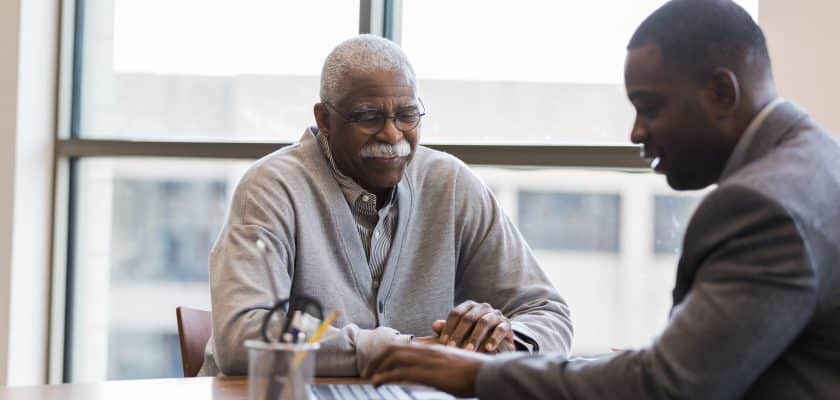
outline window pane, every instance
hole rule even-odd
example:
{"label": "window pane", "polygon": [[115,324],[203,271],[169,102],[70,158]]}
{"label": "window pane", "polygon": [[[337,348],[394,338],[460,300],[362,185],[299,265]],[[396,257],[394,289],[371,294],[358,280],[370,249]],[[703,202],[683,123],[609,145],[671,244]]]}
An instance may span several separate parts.
{"label": "window pane", "polygon": [[[501,168],[479,167],[477,171],[493,190],[498,200],[528,241],[546,274],[569,304],[575,331],[573,354],[588,355],[609,353],[611,348],[629,348],[646,345],[664,328],[672,302],[671,293],[675,279],[679,242],[671,249],[664,243],[654,246],[660,236],[668,237],[681,235],[693,207],[662,206],[661,198],[678,198],[681,204],[696,204],[701,193],[677,193],[668,188],[663,177],[647,173],[642,174],[607,171],[560,169],[521,170]],[[653,223],[661,218],[670,222],[654,233]]]}
{"label": "window pane", "polygon": [[71,377],[74,382],[91,382],[109,379],[174,377],[182,375],[174,307],[181,305],[210,310],[207,257],[225,218],[231,192],[250,162],[215,160],[192,161],[155,159],[87,159],[79,163],[75,236],[74,281],[72,307]]}
{"label": "window pane", "polygon": [[658,254],[679,254],[681,248],[687,222],[699,203],[699,198],[694,197],[671,195],[656,195],[655,200],[654,235],[654,252]]}
{"label": "window pane", "polygon": [[150,281],[208,282],[206,263],[210,243],[214,240],[218,230],[218,222],[223,220],[229,183],[222,179],[154,179],[131,177],[113,177],[113,203],[120,206],[114,210],[111,226],[113,241],[117,246],[111,254],[112,280],[119,282],[140,281]]}
{"label": "window pane", "polygon": [[152,379],[161,377],[162,372],[167,376],[177,376],[182,369],[179,340],[177,333],[160,333],[156,332],[148,333],[131,330],[123,331],[111,326],[109,338],[109,352],[108,379],[112,380],[129,379]]}
{"label": "window pane", "polygon": [[81,135],[93,137],[119,137],[146,138],[199,137],[237,140],[258,138],[290,141],[299,138],[306,126],[313,124],[312,106],[318,98],[319,77],[323,59],[338,42],[358,33],[360,1],[324,0],[285,2],[270,0],[103,0],[85,2],[82,48]]}
{"label": "window pane", "polygon": [[[224,221],[234,187],[250,162],[213,160],[125,159],[86,159],[79,163],[78,196],[72,313],[72,380],[78,382],[133,378],[176,377],[181,375],[174,310],[179,305],[210,309],[207,264],[210,249]],[[610,348],[638,347],[650,341],[666,324],[676,267],[677,248],[664,248],[657,237],[680,235],[698,194],[678,194],[668,189],[662,177],[649,174],[563,169],[522,169],[479,167],[475,170],[493,189],[497,199],[528,240],[548,277],[569,303],[576,332],[574,354],[583,355],[609,352]],[[681,206],[662,203],[673,196]],[[669,221],[656,229],[652,228],[658,220]]]}
{"label": "window pane", "polygon": [[519,191],[518,196],[518,226],[531,247],[537,249],[568,251],[618,253],[618,239],[620,224],[620,196],[616,194],[589,194],[553,192]]}
{"label": "window pane", "polygon": [[[417,72],[422,96],[429,112],[424,122],[424,141],[441,143],[588,144],[627,144],[634,111],[624,95],[623,72],[626,44],[637,25],[665,0],[529,0],[518,2],[495,0],[403,0],[401,41]],[[757,19],[758,0],[737,1]]]}

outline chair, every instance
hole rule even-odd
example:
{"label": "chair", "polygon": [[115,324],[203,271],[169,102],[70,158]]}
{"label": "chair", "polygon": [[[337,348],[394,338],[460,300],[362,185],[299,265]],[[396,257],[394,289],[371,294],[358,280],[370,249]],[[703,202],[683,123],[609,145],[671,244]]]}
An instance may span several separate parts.
{"label": "chair", "polygon": [[210,337],[212,331],[211,312],[203,310],[178,306],[176,309],[176,314],[181,354],[184,377],[195,377],[203,364],[205,347]]}

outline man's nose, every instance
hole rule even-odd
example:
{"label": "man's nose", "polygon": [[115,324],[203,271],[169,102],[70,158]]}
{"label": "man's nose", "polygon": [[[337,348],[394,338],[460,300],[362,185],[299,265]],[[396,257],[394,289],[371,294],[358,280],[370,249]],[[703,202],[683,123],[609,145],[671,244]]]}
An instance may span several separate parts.
{"label": "man's nose", "polygon": [[381,141],[389,143],[394,144],[398,143],[403,137],[403,132],[398,129],[396,125],[396,118],[386,118],[380,131],[377,135],[377,139]]}
{"label": "man's nose", "polygon": [[630,136],[631,143],[639,144],[643,143],[647,140],[648,134],[647,129],[637,119],[632,128]]}

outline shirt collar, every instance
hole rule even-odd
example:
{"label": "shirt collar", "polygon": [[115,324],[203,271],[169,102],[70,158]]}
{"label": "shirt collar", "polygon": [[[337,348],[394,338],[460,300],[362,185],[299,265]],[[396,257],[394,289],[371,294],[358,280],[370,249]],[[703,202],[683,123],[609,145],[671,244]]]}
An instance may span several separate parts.
{"label": "shirt collar", "polygon": [[762,125],[772,111],[785,101],[782,97],[777,97],[762,108],[750,122],[740,139],[739,139],[728,160],[721,175],[720,181],[731,175],[743,165],[747,151],[755,140],[756,136]]}

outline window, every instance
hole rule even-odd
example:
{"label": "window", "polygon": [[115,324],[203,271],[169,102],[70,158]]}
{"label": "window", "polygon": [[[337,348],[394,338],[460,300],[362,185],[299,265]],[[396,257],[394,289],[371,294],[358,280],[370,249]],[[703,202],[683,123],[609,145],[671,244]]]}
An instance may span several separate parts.
{"label": "window", "polygon": [[[493,189],[498,200],[531,246],[544,272],[570,306],[575,332],[573,353],[577,355],[592,355],[610,352],[610,348],[632,348],[645,345],[665,326],[671,303],[671,291],[675,278],[678,247],[662,253],[655,251],[653,245],[658,239],[652,228],[656,220],[663,218],[683,227],[689,216],[680,208],[658,206],[659,193],[671,193],[663,178],[655,175],[586,169],[551,168],[534,170],[487,167],[477,167],[476,171]],[[678,198],[688,204],[697,201],[699,193],[681,194]]]}
{"label": "window", "polygon": [[75,284],[72,293],[73,318],[70,339],[72,380],[81,382],[109,379],[174,377],[181,374],[174,310],[178,305],[210,310],[207,257],[224,221],[233,189],[249,162],[223,160],[189,160],[149,158],[92,158],[79,161],[76,216],[73,273]]}
{"label": "window", "polygon": [[112,328],[109,338],[110,346],[108,352],[108,379],[149,379],[158,378],[162,375],[167,376],[178,376],[181,369],[181,363],[178,333],[171,333],[163,334],[154,332],[150,333],[141,333],[134,331],[125,332]]}
{"label": "window", "polygon": [[658,254],[679,254],[682,245],[682,241],[688,221],[699,203],[699,199],[694,197],[670,195],[656,195],[655,200],[654,241],[653,251]]}
{"label": "window", "polygon": [[[662,0],[528,1],[513,5],[502,1],[380,0],[322,0],[301,2],[210,0],[76,0],[63,19],[74,30],[64,36],[65,53],[64,118],[58,137],[57,211],[69,244],[53,258],[66,261],[66,290],[57,291],[55,307],[65,310],[65,320],[53,325],[64,333],[63,346],[54,346],[63,361],[61,380],[77,382],[181,375],[174,314],[176,305],[210,309],[206,258],[226,216],[232,190],[247,167],[256,159],[299,137],[312,122],[312,106],[317,99],[321,63],[334,44],[359,32],[371,32],[400,41],[418,73],[420,92],[428,109],[420,142],[452,153],[473,165],[530,243],[545,272],[571,306],[576,333],[574,353],[584,355],[608,352],[610,348],[645,345],[666,323],[681,235],[700,194],[675,194],[662,179],[647,172],[627,138],[633,112],[625,98],[622,83],[623,48],[634,26]],[[741,1],[755,16],[757,0]]]}
{"label": "window", "polygon": [[530,246],[536,249],[544,249],[561,251],[617,253],[619,249],[620,209],[620,194],[595,194],[525,191],[520,191],[518,195],[518,219],[519,227]]}
{"label": "window", "polygon": [[[424,98],[430,112],[425,124],[424,141],[437,143],[558,144],[578,145],[583,144],[626,145],[634,113],[624,93],[623,70],[627,42],[638,24],[665,1],[659,0],[593,0],[585,1],[531,0],[514,3],[498,0],[403,0],[401,43],[416,68]],[[737,1],[756,17],[759,0]]]}
{"label": "window", "polygon": [[205,283],[208,279],[206,264],[207,256],[224,219],[230,185],[225,180],[188,177],[169,179],[164,176],[157,178],[145,174],[143,178],[114,176],[113,183],[112,241],[113,245],[111,254],[112,280],[118,282],[159,281],[198,282]]}
{"label": "window", "polygon": [[284,2],[269,0],[104,0],[84,2],[82,31],[80,85],[80,135],[101,138],[199,138],[295,140],[312,121],[312,105],[317,100],[321,65],[326,55],[337,42],[359,33],[359,1],[331,0]]}

